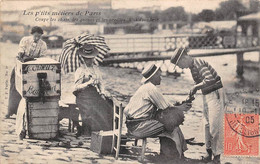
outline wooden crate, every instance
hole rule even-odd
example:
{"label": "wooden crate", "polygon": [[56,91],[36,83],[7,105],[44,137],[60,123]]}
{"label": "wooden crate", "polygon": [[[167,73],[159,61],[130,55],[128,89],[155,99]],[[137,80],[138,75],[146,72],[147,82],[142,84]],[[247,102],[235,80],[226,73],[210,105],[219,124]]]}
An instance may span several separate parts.
{"label": "wooden crate", "polygon": [[113,131],[102,131],[98,132],[92,132],[91,139],[91,143],[90,150],[91,150],[99,154],[109,154],[111,153],[112,143],[113,135]]}
{"label": "wooden crate", "polygon": [[20,95],[24,97],[39,97],[39,78],[36,76],[41,73],[46,75],[47,76],[46,81],[48,81],[50,85],[50,90],[46,90],[44,96],[60,96],[61,86],[61,68],[60,63],[52,59],[48,58],[36,58],[36,60],[26,62],[22,63],[21,61],[17,60],[16,63],[16,67],[15,72],[16,76],[15,78],[16,88]]}
{"label": "wooden crate", "polygon": [[26,104],[28,116],[27,118],[28,120],[28,132],[29,138],[40,139],[48,139],[55,138],[58,134],[58,123],[59,105],[58,103],[59,99],[57,98],[49,98],[45,99],[45,102],[41,102],[40,99],[34,98],[33,100],[32,98],[26,100]]}

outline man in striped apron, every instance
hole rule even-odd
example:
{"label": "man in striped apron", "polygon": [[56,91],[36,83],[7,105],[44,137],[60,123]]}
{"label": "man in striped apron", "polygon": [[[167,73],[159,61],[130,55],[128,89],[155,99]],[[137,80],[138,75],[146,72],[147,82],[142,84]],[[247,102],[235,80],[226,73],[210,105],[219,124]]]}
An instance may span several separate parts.
{"label": "man in striped apron", "polygon": [[[183,158],[183,153],[187,148],[185,140],[181,130],[179,126],[184,120],[183,111],[187,111],[191,106],[191,104],[184,104],[180,106],[175,107],[166,100],[161,93],[157,88],[156,85],[160,85],[161,79],[161,72],[160,67],[158,67],[154,64],[150,64],[144,68],[142,73],[143,77],[142,82],[143,83],[130,100],[128,105],[125,107],[124,112],[127,118],[126,123],[129,133],[137,138],[154,137],[159,136],[161,145],[161,154],[172,159],[176,159]],[[163,141],[164,145],[162,145]],[[164,141],[167,140],[167,142]]]}
{"label": "man in striped apron", "polygon": [[[173,56],[171,58],[171,62],[181,68],[189,68],[191,72],[195,84],[193,88],[190,92],[191,95],[194,95],[198,90],[202,90],[204,107],[203,114],[204,112],[205,130],[205,135],[206,147],[208,155],[204,158],[205,162],[220,163],[220,155],[223,150],[223,124],[224,98],[224,94],[222,90],[223,86],[220,76],[217,73],[214,68],[205,61],[200,59],[195,59],[188,55],[186,48],[177,48],[174,52]],[[214,158],[212,162],[212,155],[214,155]]]}

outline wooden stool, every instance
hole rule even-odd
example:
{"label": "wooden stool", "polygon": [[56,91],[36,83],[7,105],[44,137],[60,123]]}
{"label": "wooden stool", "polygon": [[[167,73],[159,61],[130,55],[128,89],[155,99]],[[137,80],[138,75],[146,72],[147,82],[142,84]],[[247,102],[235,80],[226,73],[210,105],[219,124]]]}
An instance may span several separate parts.
{"label": "wooden stool", "polygon": [[[145,156],[146,147],[147,139],[145,138],[141,139],[142,141],[142,145],[140,146],[137,145],[138,141],[138,139],[133,136],[125,135],[127,134],[122,134],[123,113],[123,108],[122,103],[118,102],[117,100],[113,99],[113,108],[114,112],[113,119],[113,136],[111,153],[113,153],[115,150],[115,159],[117,160],[119,156],[131,156],[133,155],[121,154],[120,153],[120,149],[121,147],[128,148],[134,148],[139,150],[140,152],[141,150],[141,161],[143,161]],[[134,146],[130,146],[125,144],[128,142],[134,142]]]}

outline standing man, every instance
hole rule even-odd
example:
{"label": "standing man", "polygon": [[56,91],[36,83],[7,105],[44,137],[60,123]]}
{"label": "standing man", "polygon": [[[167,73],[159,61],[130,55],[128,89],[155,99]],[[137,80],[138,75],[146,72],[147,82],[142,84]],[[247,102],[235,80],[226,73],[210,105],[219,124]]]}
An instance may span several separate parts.
{"label": "standing man", "polygon": [[[224,95],[222,90],[223,86],[220,76],[217,73],[214,68],[205,61],[200,59],[194,59],[187,54],[187,50],[184,48],[177,48],[174,52],[173,56],[171,58],[171,63],[172,63],[183,69],[185,68],[189,68],[191,72],[195,84],[190,92],[190,95],[194,95],[198,90],[201,90],[203,95],[204,110],[203,110],[205,121],[205,135],[206,147],[208,155],[204,158],[205,162],[220,163],[220,155],[223,150],[223,127]],[[212,155],[214,155],[214,158],[212,162]]]}
{"label": "standing man", "polygon": [[160,138],[161,149],[161,154],[171,159],[177,160],[184,157],[183,154],[187,148],[185,140],[181,130],[179,126],[184,120],[183,110],[184,111],[190,110],[191,104],[184,104],[180,106],[176,107],[171,104],[165,99],[161,93],[157,88],[156,85],[160,85],[161,79],[161,69],[154,64],[150,64],[145,67],[142,73],[143,77],[142,82],[143,83],[130,100],[129,104],[125,107],[124,112],[126,116],[126,123],[129,133],[137,138],[141,138],[159,136]]}
{"label": "standing man", "polygon": [[[42,28],[37,26],[34,26],[31,30],[31,32],[32,36],[23,37],[20,42],[19,45],[18,55],[17,58],[23,62],[31,59],[46,55],[47,50],[47,46],[45,42],[42,40],[41,39],[43,32]],[[15,69],[13,68],[11,75],[10,83],[9,98],[8,107],[8,111],[5,117],[8,118],[12,115],[17,113],[17,109],[21,98],[20,94],[17,91],[15,85]]]}

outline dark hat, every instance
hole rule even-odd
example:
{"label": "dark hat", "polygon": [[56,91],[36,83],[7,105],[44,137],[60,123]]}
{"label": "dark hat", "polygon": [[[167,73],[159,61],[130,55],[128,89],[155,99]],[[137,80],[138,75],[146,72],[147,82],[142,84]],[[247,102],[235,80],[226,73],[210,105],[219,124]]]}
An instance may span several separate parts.
{"label": "dark hat", "polygon": [[170,63],[177,64],[179,60],[185,51],[186,54],[187,52],[186,48],[176,48],[178,49],[174,49],[176,50],[174,51],[172,56],[170,60],[172,62]]}
{"label": "dark hat", "polygon": [[92,45],[88,44],[85,44],[80,47],[81,56],[85,58],[93,58],[99,54],[98,50]]}
{"label": "dark hat", "polygon": [[141,81],[143,83],[144,83],[152,77],[153,77],[156,72],[160,69],[160,66],[156,66],[155,64],[150,64],[146,66],[142,72],[143,77]]}

